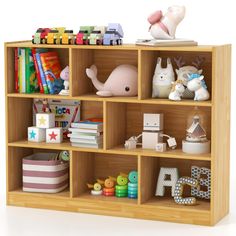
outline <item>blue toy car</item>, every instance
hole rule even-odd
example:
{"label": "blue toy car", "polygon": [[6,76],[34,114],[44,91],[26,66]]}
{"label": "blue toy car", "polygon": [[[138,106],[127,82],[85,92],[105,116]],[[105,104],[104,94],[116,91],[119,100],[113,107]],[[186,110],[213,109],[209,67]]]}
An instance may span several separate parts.
{"label": "blue toy car", "polygon": [[106,45],[120,45],[122,44],[122,40],[123,36],[124,35],[123,30],[121,25],[117,23],[109,23],[107,29],[107,30],[104,35],[103,40],[103,44]]}

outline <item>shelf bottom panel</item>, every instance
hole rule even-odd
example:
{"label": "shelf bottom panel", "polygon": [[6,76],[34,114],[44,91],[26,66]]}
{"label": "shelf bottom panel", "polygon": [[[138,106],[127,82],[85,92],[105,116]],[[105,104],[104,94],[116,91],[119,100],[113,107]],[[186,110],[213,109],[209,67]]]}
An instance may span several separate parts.
{"label": "shelf bottom panel", "polygon": [[197,204],[198,205],[190,206],[179,205],[175,203],[173,198],[165,197],[153,197],[145,203],[142,205],[146,205],[151,207],[162,208],[168,208],[181,210],[186,211],[204,211],[209,212],[210,210],[210,201],[197,199]]}
{"label": "shelf bottom panel", "polygon": [[123,217],[144,219],[164,221],[180,223],[203,225],[212,225],[211,216],[209,208],[202,205],[195,210],[194,206],[181,208],[182,207],[174,207],[170,204],[170,200],[161,204],[157,204],[151,200],[142,205],[136,204],[136,200],[127,201],[128,199],[119,199],[119,200],[112,198],[106,200],[100,199],[102,196],[97,199],[89,194],[87,193],[78,197],[70,198],[68,190],[61,193],[55,194],[31,193],[27,193],[20,190],[8,192],[7,199],[7,204],[13,206],[27,207],[43,209],[59,210],[102,215]]}

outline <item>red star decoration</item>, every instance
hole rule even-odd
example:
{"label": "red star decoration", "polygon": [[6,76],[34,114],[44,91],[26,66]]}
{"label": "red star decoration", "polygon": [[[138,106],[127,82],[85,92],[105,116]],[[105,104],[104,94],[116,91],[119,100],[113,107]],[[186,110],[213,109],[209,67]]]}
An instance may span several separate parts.
{"label": "red star decoration", "polygon": [[52,139],[56,140],[56,136],[59,134],[55,134],[54,131],[50,134],[49,133],[50,139],[50,140],[54,140]]}

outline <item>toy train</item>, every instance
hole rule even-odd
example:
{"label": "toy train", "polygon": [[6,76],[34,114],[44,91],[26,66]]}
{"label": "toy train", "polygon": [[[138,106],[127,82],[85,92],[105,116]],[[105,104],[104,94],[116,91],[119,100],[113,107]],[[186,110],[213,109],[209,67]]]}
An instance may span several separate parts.
{"label": "toy train", "polygon": [[73,30],[67,30],[63,27],[59,28],[41,28],[37,29],[36,33],[32,37],[32,44],[56,44],[87,45],[121,45],[123,36],[124,35],[123,30],[120,24],[116,23],[111,23],[107,26],[81,26],[79,32],[76,34],[73,33]]}

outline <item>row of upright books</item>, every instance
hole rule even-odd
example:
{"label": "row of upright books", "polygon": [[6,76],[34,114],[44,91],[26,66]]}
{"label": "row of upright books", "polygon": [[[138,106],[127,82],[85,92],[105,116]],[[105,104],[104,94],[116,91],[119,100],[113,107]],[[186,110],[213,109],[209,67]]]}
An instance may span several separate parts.
{"label": "row of upright books", "polygon": [[53,51],[49,52],[48,49],[38,48],[15,48],[15,91],[18,93],[38,93],[38,92],[46,94],[58,94],[63,88],[63,81],[60,77],[61,68],[57,52]]}
{"label": "row of upright books", "polygon": [[72,146],[88,148],[102,148],[103,144],[103,123],[102,119],[89,119],[89,120],[77,122],[71,124],[71,128],[69,128],[70,134],[68,134]]}

